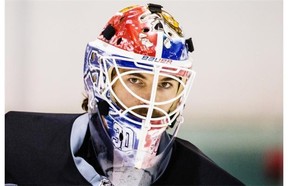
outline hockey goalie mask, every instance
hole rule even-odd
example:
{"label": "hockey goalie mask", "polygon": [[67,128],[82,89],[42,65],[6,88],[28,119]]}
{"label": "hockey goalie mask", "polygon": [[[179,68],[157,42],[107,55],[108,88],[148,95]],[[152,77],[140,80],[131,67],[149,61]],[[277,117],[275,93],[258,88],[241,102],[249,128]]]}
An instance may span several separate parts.
{"label": "hockey goalie mask", "polygon": [[[90,129],[98,160],[105,174],[114,185],[126,185],[127,178],[132,185],[150,184],[155,181],[165,168],[169,159],[171,143],[180,125],[183,121],[182,112],[195,75],[192,69],[192,61],[188,59],[188,53],[193,51],[192,39],[185,39],[177,21],[159,5],[150,4],[146,6],[134,6],[125,8],[112,17],[99,37],[94,41],[89,43],[86,48],[84,70],[84,80],[89,102],[87,111],[91,114]],[[173,130],[170,137],[165,132],[169,128]],[[131,182],[131,176],[135,181]]]}

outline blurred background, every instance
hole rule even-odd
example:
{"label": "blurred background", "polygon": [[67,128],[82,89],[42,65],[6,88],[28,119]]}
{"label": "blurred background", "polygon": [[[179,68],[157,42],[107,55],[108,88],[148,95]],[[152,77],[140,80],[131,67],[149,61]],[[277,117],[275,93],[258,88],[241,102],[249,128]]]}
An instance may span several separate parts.
{"label": "blurred background", "polygon": [[185,111],[185,122],[181,128],[178,136],[185,138],[197,146],[220,166],[242,181],[247,185],[282,185],[283,149],[283,22],[283,2],[279,0],[235,0],[227,1],[207,0],[197,1],[189,0],[141,1],[107,0],[103,1],[79,0],[5,0],[5,112],[13,110],[23,111],[46,112],[76,113],[83,112],[81,105],[83,99],[84,88],[82,80],[82,68],[86,44],[97,37],[110,17],[119,10],[127,6],[135,4],[157,3],[161,5],[179,21],[187,38],[192,37],[194,43],[195,51],[191,56],[194,61],[194,69],[197,73],[191,93]]}

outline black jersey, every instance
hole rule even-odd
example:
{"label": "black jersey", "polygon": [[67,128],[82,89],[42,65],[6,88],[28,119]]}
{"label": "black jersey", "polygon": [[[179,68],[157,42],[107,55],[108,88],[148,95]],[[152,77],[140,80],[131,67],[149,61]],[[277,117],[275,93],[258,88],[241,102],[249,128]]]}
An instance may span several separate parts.
{"label": "black jersey", "polygon": [[[73,122],[83,114],[62,114],[42,113],[20,112],[8,112],[5,116],[5,183],[12,183],[20,185],[26,185],[30,184],[37,185],[93,185],[93,180],[95,177],[95,173],[101,174],[101,170],[97,167],[97,163],[91,155],[86,122],[80,125],[80,132],[72,136]],[[164,173],[153,185],[243,185],[241,182],[218,166],[205,155],[196,147],[188,141],[176,138],[173,146],[171,158],[167,167]]]}

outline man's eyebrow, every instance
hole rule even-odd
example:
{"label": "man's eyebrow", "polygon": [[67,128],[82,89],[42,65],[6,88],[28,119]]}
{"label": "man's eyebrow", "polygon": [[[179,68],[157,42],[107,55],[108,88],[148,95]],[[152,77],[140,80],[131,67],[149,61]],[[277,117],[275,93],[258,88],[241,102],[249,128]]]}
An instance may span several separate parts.
{"label": "man's eyebrow", "polygon": [[146,77],[140,73],[132,73],[128,75],[132,75],[143,79],[146,79]]}
{"label": "man's eyebrow", "polygon": [[[178,81],[170,77],[165,77],[163,78],[159,78],[159,81]],[[131,73],[133,74],[129,74],[143,79],[147,79],[145,76],[140,73]]]}
{"label": "man's eyebrow", "polygon": [[[130,73],[127,75],[131,75],[136,76],[140,78],[146,79],[146,77],[140,73]],[[131,70],[123,69],[119,69],[120,73],[123,73],[129,71]]]}
{"label": "man's eyebrow", "polygon": [[173,78],[169,77],[165,77],[165,78],[159,80],[162,81],[178,81]]}
{"label": "man's eyebrow", "polygon": [[[139,73],[132,73],[128,75],[132,75],[143,79],[147,79],[143,74]],[[163,77],[165,78],[160,79],[162,78],[159,78],[159,81],[178,81],[173,78],[169,77]],[[129,71],[129,70],[124,69],[120,70],[123,72],[121,73]]]}

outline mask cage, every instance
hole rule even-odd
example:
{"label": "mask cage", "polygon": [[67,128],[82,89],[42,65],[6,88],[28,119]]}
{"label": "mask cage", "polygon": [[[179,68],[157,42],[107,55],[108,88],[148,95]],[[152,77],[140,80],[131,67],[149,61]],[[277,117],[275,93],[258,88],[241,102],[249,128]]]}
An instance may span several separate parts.
{"label": "mask cage", "polygon": [[[102,51],[92,47],[86,57],[86,61],[88,60],[85,76],[86,87],[90,93],[92,97],[96,98],[96,102],[103,100],[107,102],[113,111],[120,115],[120,117],[124,117],[128,120],[138,125],[143,125],[143,120],[146,120],[146,125],[150,125],[150,127],[158,127],[171,126],[182,112],[195,76],[195,72],[189,68],[187,68],[187,61],[186,60],[186,65],[183,61],[170,61],[169,63],[164,61],[166,59],[157,59],[157,62],[150,57],[144,56],[139,60],[135,60],[123,57],[107,55]],[[153,102],[154,108],[150,107],[150,110],[157,109],[165,115],[159,118],[146,117],[133,112],[132,110],[143,106],[126,107],[122,109],[114,102],[116,101],[125,106],[121,100],[117,96],[113,90],[112,86],[118,79],[122,83],[127,91],[136,98],[142,101],[148,105],[151,103],[143,98],[131,91],[129,89],[123,81],[121,77],[130,73],[136,73],[134,72],[152,74],[158,77],[161,75],[169,77],[179,82],[183,88],[174,98],[165,102]],[[166,103],[177,102],[174,107],[176,107],[171,112],[167,113],[160,108],[155,106],[166,104]],[[111,80],[111,69],[114,68],[117,74],[116,78]],[[128,69],[132,70],[122,73],[118,72],[120,68],[123,69]],[[94,107],[96,104],[90,104],[90,107]],[[182,66],[175,66],[179,64]],[[186,66],[182,67],[184,63]],[[191,61],[188,65],[191,65]],[[145,106],[147,107],[149,110],[149,106]]]}

